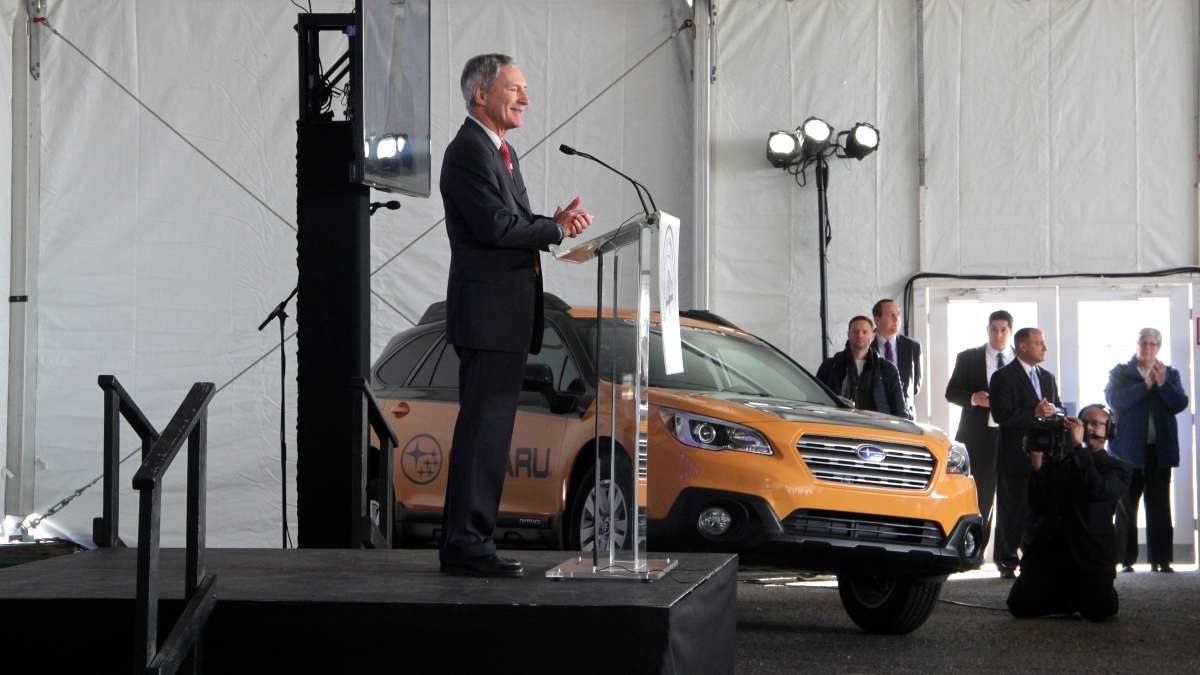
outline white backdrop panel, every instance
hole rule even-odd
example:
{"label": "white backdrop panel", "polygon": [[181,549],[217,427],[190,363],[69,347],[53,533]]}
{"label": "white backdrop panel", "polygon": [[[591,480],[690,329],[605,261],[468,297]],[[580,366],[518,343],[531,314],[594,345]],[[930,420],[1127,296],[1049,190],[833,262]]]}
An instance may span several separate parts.
{"label": "white backdrop panel", "polygon": [[813,114],[841,129],[849,129],[856,121],[870,122],[881,128],[883,151],[862,162],[832,160],[828,198],[833,237],[829,250],[829,322],[832,350],[840,349],[849,317],[867,312],[880,293],[895,293],[917,260],[915,171],[914,6],[902,3],[786,2],[738,2],[724,9],[719,26],[720,45],[714,137],[713,309],[767,338],[815,370],[820,358],[818,235],[815,178],[810,168],[807,187],[798,188],[789,176],[769,166],[764,157],[767,131],[792,128]]}

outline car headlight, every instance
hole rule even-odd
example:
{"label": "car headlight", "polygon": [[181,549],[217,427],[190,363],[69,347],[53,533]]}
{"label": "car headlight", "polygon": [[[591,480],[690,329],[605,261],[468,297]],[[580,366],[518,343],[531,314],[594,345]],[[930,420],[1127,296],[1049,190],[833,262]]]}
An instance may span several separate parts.
{"label": "car headlight", "polygon": [[966,446],[959,442],[951,442],[947,456],[947,473],[970,475],[970,461]]}
{"label": "car headlight", "polygon": [[773,449],[765,437],[759,432],[747,427],[719,419],[697,415],[663,407],[660,411],[660,416],[664,424],[674,438],[681,443],[689,446],[712,451],[735,451],[763,455],[773,455]]}

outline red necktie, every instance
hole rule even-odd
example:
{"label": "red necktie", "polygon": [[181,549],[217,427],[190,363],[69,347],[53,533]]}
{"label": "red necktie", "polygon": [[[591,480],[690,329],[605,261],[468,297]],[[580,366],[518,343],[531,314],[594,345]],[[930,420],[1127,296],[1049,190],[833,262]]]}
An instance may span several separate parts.
{"label": "red necktie", "polygon": [[510,177],[513,177],[513,166],[510,155],[509,148],[506,142],[502,140],[499,147],[499,150]]}
{"label": "red necktie", "polygon": [[[510,176],[513,177],[513,166],[510,155],[509,147],[506,141],[501,140],[499,150],[504,162]],[[540,256],[535,251],[535,272],[540,275]]]}

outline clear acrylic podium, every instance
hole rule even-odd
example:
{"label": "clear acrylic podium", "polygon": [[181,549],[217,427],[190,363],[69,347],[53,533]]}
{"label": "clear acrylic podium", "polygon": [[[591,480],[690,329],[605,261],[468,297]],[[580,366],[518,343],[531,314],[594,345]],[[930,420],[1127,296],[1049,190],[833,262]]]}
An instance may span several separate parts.
{"label": "clear acrylic podium", "polygon": [[[659,210],[569,249],[560,250],[555,254],[558,260],[581,264],[596,259],[597,313],[593,344],[595,359],[595,489],[585,508],[592,512],[591,555],[580,554],[545,572],[548,579],[615,579],[653,581],[666,575],[678,562],[670,559],[651,559],[646,556],[646,511],[648,483],[648,384],[650,357],[651,259],[654,237],[665,224],[672,234],[670,241],[660,241],[660,247],[670,247],[660,274],[669,274],[672,285],[677,277],[675,236],[679,220]],[[637,317],[633,323],[618,316],[619,250],[637,243]],[[623,470],[629,471],[629,510],[619,495],[621,480],[603,480],[602,451],[607,453],[608,476],[618,477]],[[604,264],[606,255],[612,260],[612,309],[607,322],[604,311]],[[630,451],[630,466],[626,468],[617,460],[622,451],[616,447],[621,435],[627,440],[620,444]],[[602,428],[601,419],[607,413],[607,429]],[[581,544],[586,542],[585,532],[580,531]],[[626,417],[618,423],[623,408]]]}

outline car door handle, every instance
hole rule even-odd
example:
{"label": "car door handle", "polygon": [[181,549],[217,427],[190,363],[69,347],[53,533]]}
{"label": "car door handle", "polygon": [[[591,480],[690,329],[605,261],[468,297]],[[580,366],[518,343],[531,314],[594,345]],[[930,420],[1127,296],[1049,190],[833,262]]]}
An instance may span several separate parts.
{"label": "car door handle", "polygon": [[397,418],[401,418],[409,414],[410,410],[408,404],[402,402],[392,409],[391,413],[393,417]]}

